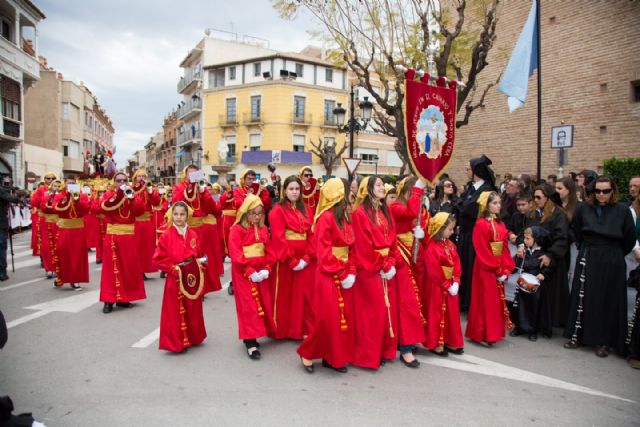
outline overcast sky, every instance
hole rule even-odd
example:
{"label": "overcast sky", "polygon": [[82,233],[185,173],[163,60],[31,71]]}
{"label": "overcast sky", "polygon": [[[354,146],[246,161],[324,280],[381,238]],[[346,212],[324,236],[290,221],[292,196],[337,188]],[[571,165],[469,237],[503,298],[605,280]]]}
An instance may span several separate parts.
{"label": "overcast sky", "polygon": [[64,74],[65,79],[84,82],[95,95],[112,120],[116,131],[114,139],[117,148],[116,159],[119,167],[123,167],[127,157],[146,144],[151,136],[162,129],[163,118],[181,99],[175,88],[182,72],[178,65],[187,52],[203,37],[205,28],[213,28],[262,38],[269,40],[271,48],[286,51],[298,51],[310,44],[315,44],[306,31],[319,28],[308,16],[301,15],[294,22],[286,22],[280,19],[269,0],[241,0],[237,1],[205,0],[184,0],[180,1],[160,0],[33,0],[47,17],[39,26],[39,54],[47,57],[49,66]]}

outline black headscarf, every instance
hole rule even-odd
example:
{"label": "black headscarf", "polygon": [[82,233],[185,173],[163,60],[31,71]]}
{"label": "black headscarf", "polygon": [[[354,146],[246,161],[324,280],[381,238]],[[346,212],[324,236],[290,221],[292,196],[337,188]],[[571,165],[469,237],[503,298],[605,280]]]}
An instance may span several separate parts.
{"label": "black headscarf", "polygon": [[491,159],[484,155],[478,158],[474,158],[470,160],[470,164],[473,174],[478,177],[482,179],[489,184],[495,189],[495,177],[494,173],[490,167],[489,167],[492,163]]}
{"label": "black headscarf", "polygon": [[535,242],[536,243],[543,248],[548,248],[550,241],[550,232],[544,228],[540,226],[532,226],[531,228],[532,236]]}
{"label": "black headscarf", "polygon": [[559,194],[556,190],[555,187],[549,184],[544,184],[545,192],[548,196],[549,199],[557,206],[563,207],[562,206],[562,202],[561,198]]}

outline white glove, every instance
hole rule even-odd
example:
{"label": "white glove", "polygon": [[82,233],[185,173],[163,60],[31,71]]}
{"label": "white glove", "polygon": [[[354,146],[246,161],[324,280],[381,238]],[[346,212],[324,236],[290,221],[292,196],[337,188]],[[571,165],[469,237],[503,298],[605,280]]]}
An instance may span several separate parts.
{"label": "white glove", "polygon": [[449,287],[448,292],[451,296],[454,296],[458,294],[459,288],[459,284],[456,282],[455,282]]}
{"label": "white glove", "polygon": [[355,282],[355,275],[353,274],[349,274],[345,279],[341,281],[341,284],[344,289],[348,289],[352,287]]}
{"label": "white glove", "polygon": [[202,193],[205,191],[206,187],[206,185],[202,185],[200,186],[199,187],[199,192]]}
{"label": "white glove", "polygon": [[120,186],[120,188],[123,192],[126,191],[127,187],[127,186],[128,185],[124,184]]}
{"label": "white glove", "polygon": [[206,255],[202,257],[197,259],[197,261],[201,263],[205,263],[208,262],[208,258]]}
{"label": "white glove", "polygon": [[416,239],[423,239],[425,236],[425,232],[423,228],[419,226],[416,226],[413,230],[413,234]]}
{"label": "white glove", "polygon": [[83,187],[82,193],[83,191],[83,193],[88,195],[91,194],[91,189],[88,187]]}
{"label": "white glove", "polygon": [[308,263],[301,259],[297,265],[293,268],[293,271],[300,271],[304,269],[308,264]]}
{"label": "white glove", "polygon": [[427,195],[425,198],[424,196],[424,200],[423,204],[427,211],[430,209],[430,199]]}
{"label": "white glove", "polygon": [[249,277],[250,280],[255,283],[261,282],[263,280],[262,275],[258,272],[253,272]]}
{"label": "white glove", "polygon": [[153,188],[149,187],[151,188],[147,188],[147,190],[148,194],[152,194],[153,190]]}
{"label": "white glove", "polygon": [[503,282],[507,279],[507,275],[502,275],[497,278],[497,281],[502,282]]}
{"label": "white glove", "polygon": [[269,271],[265,269],[266,270],[260,270],[259,273],[263,281],[269,278]]}
{"label": "white glove", "polygon": [[380,276],[384,279],[388,280],[392,279],[395,275],[396,274],[396,270],[394,266],[392,266],[389,270],[389,271],[385,273],[382,269],[380,272]]}
{"label": "white glove", "polygon": [[420,189],[422,189],[426,188],[426,182],[421,179],[418,179],[415,184],[414,186]]}

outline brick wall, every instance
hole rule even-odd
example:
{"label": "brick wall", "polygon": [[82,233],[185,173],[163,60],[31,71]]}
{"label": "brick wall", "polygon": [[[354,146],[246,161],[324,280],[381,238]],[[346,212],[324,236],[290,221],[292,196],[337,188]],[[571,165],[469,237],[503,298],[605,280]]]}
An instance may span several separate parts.
{"label": "brick wall", "polygon": [[[578,171],[584,168],[600,170],[603,160],[613,157],[640,157],[640,104],[632,101],[631,81],[640,80],[640,2],[623,0],[587,1],[545,0],[541,3],[542,73],[542,101],[543,105],[542,136],[542,176],[557,172],[557,150],[551,149],[551,127],[565,123],[574,125],[574,147],[569,150],[569,162],[564,171]],[[465,169],[468,159],[484,153],[492,159],[495,172],[502,175],[507,172],[536,174],[536,128],[537,100],[536,73],[529,81],[528,99],[524,107],[512,113],[508,112],[506,97],[494,88],[488,93],[484,110],[477,109],[471,116],[470,124],[457,130],[456,151],[448,172],[460,184],[464,183]],[[522,0],[507,0],[501,5],[496,41],[489,57],[489,65],[481,74],[479,92],[503,71],[530,9],[530,2]]]}

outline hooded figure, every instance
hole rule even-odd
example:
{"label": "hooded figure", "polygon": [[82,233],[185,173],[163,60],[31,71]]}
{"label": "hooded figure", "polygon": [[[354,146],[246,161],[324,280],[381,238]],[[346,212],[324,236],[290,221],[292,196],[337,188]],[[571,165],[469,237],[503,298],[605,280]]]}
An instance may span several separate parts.
{"label": "hooded figure", "polygon": [[492,161],[487,156],[483,154],[480,158],[474,158],[470,160],[470,164],[473,174],[478,177],[489,183],[492,189],[495,189],[495,176],[493,170],[489,167],[492,165]]}

